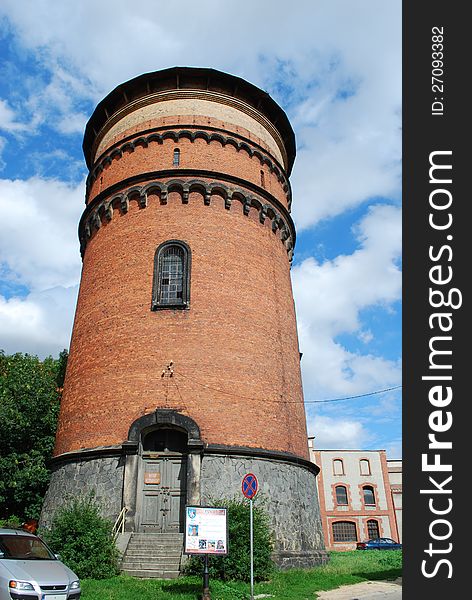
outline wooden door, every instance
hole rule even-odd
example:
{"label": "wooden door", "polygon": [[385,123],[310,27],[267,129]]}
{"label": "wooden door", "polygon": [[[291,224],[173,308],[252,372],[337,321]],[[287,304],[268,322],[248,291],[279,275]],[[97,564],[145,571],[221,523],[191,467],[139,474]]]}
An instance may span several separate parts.
{"label": "wooden door", "polygon": [[142,504],[140,526],[140,531],[173,532],[183,531],[184,510],[186,498],[186,455],[163,455],[156,457],[143,455],[141,474],[141,488]]}

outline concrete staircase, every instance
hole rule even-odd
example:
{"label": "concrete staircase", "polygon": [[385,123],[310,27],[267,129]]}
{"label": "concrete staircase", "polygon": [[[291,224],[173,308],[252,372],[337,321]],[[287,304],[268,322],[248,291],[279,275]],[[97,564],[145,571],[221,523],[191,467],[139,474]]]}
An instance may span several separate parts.
{"label": "concrete staircase", "polygon": [[143,578],[157,578],[170,579],[178,577],[180,573],[183,545],[183,534],[177,533],[133,533],[130,539],[122,560],[121,567],[121,571],[126,574],[136,577]]}

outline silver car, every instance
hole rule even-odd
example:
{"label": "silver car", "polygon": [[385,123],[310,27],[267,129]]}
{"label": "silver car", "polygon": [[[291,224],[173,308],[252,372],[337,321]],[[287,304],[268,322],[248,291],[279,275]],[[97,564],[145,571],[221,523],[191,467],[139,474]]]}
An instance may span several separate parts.
{"label": "silver car", "polygon": [[80,583],[76,574],[65,565],[58,558],[39,537],[23,530],[7,529],[0,529],[0,600],[78,600],[81,594]]}

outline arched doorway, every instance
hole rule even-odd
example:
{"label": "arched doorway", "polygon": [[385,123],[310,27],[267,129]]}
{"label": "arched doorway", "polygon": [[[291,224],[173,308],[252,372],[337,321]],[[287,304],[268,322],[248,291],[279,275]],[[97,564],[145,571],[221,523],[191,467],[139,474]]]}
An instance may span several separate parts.
{"label": "arched doorway", "polygon": [[124,473],[122,506],[126,509],[125,531],[183,532],[184,504],[200,504],[200,477],[203,446],[198,425],[193,419],[172,409],[157,409],[138,418],[130,426],[127,441],[123,443],[124,463]]}
{"label": "arched doorway", "polygon": [[158,428],[142,432],[140,446],[140,462],[138,472],[137,501],[138,529],[143,532],[183,532],[184,514],[187,495],[187,476],[188,436],[187,432],[175,428],[165,427]]}

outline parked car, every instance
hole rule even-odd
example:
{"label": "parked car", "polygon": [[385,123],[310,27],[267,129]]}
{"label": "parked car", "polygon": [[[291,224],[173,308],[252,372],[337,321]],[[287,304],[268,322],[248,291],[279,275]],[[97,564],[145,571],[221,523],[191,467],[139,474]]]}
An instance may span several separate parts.
{"label": "parked car", "polygon": [[0,600],[79,600],[81,593],[80,582],[76,574],[64,564],[60,560],[39,537],[24,530],[7,529],[0,528]]}
{"label": "parked car", "polygon": [[371,539],[367,541],[357,543],[357,550],[393,550],[402,549],[402,544],[395,542],[393,539],[384,537],[382,538]]}

